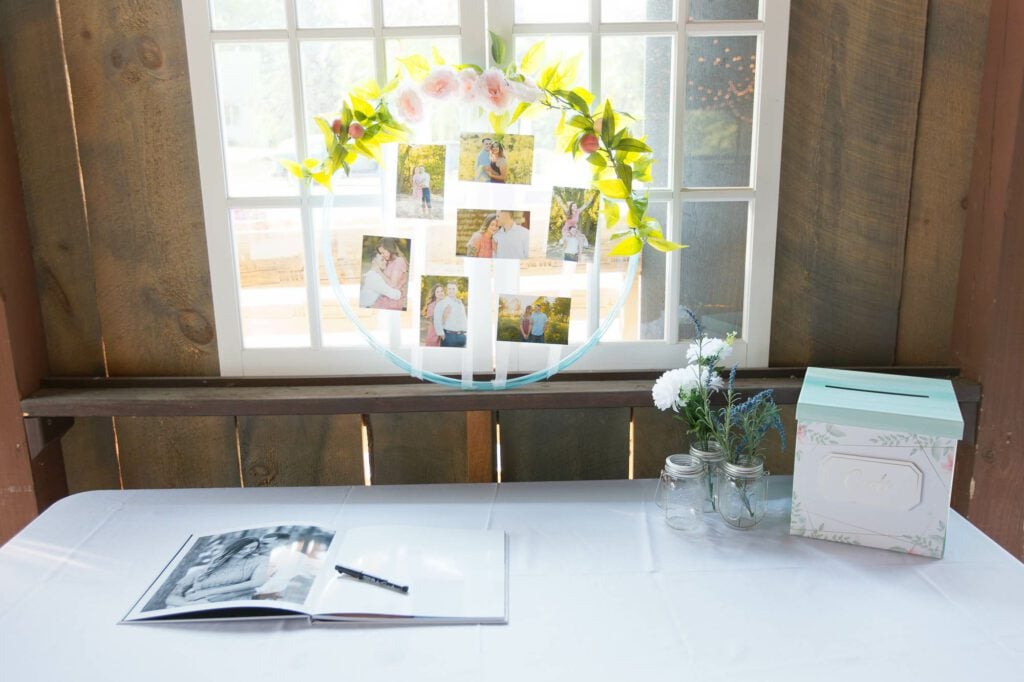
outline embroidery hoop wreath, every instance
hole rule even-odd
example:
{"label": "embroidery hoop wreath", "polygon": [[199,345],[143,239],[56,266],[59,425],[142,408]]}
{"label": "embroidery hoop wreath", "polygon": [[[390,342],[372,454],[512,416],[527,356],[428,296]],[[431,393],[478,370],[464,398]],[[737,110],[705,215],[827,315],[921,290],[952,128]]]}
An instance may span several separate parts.
{"label": "embroidery hoop wreath", "polygon": [[[285,160],[280,163],[304,182],[314,181],[332,192],[331,180],[339,170],[349,174],[353,163],[361,156],[383,165],[382,144],[408,141],[411,129],[407,126],[419,122],[425,100],[456,98],[487,111],[494,134],[502,134],[521,117],[533,117],[550,110],[561,114],[555,132],[557,146],[574,157],[583,155],[593,168],[592,188],[600,192],[606,229],[616,228],[623,219],[626,227],[608,237],[617,242],[607,255],[629,258],[625,286],[606,319],[585,343],[551,367],[505,381],[466,381],[415,368],[407,361],[382,345],[358,321],[343,293],[333,258],[326,258],[328,277],[334,293],[345,314],[371,346],[399,368],[413,376],[441,385],[478,390],[498,390],[519,386],[550,377],[573,364],[596,345],[618,315],[633,285],[644,243],[664,253],[687,247],[665,239],[659,222],[647,214],[648,192],[633,189],[634,182],[650,182],[653,154],[643,137],[635,138],[628,127],[636,119],[628,113],[615,110],[609,99],[595,106],[595,95],[574,83],[580,57],[546,62],[544,40],[532,45],[518,65],[509,60],[505,40],[490,31],[490,48],[493,66],[486,70],[475,64],[448,65],[435,47],[432,52],[433,68],[427,58],[418,54],[398,59],[403,68],[384,87],[370,78],[354,88],[344,99],[338,117],[329,123],[324,117],[313,118],[325,141],[326,155],[323,159],[309,158],[300,163]],[[330,230],[323,229],[321,251],[330,255]],[[330,211],[332,194],[328,194],[325,211]]]}

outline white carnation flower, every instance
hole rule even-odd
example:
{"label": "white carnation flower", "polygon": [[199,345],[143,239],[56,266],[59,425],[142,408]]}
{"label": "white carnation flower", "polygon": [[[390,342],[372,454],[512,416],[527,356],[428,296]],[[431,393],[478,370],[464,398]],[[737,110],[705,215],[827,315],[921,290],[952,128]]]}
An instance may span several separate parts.
{"label": "white carnation flower", "polygon": [[[656,407],[662,410],[671,409],[678,412],[681,405],[681,394],[687,394],[692,390],[705,384],[708,378],[708,368],[696,365],[690,365],[683,368],[667,371],[656,381],[652,389],[652,395]],[[711,392],[723,388],[723,382],[719,374],[715,373],[711,376],[710,387]]]}
{"label": "white carnation flower", "polygon": [[691,363],[696,363],[701,359],[713,357],[717,356],[719,361],[728,357],[731,353],[731,343],[725,339],[713,338],[704,338],[690,344],[687,350],[687,361]]}
{"label": "white carnation flower", "polygon": [[652,396],[656,407],[661,410],[673,409],[678,412],[678,402],[680,393],[683,389],[688,376],[685,368],[667,371],[657,379],[652,389]]}

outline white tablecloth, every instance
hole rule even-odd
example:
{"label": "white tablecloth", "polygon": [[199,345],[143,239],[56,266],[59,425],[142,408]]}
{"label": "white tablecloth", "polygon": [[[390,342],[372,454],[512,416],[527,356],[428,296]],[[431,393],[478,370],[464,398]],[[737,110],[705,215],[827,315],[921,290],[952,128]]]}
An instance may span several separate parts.
{"label": "white tablecloth", "polygon": [[[1024,566],[955,513],[951,515],[946,558],[937,560],[788,536],[789,478],[772,478],[769,515],[751,531],[728,530],[712,515],[707,533],[695,538],[667,528],[653,503],[654,481],[626,481],[486,485],[94,492],[63,499],[0,550],[0,680],[320,680],[638,680],[643,682],[737,680],[1024,680]],[[510,538],[510,624],[502,626],[310,626],[303,621],[125,625],[116,624],[190,533],[277,524],[306,523],[337,529],[387,523],[507,530]]]}

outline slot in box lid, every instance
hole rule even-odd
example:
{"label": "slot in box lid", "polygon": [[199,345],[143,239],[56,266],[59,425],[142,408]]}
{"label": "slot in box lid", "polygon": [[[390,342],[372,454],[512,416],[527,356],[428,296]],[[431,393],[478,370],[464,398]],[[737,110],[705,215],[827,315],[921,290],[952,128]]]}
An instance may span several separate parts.
{"label": "slot in box lid", "polygon": [[796,417],[799,421],[832,423],[958,439],[963,437],[963,421],[952,383],[948,380],[812,367],[807,370],[797,405]]}

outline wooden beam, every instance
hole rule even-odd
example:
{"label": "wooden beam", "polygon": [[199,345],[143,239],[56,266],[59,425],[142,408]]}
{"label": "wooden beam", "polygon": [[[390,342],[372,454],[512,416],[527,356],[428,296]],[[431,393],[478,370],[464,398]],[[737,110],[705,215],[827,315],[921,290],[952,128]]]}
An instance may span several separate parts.
{"label": "wooden beam", "polygon": [[979,414],[968,518],[1014,555],[1024,560],[1024,506],[1020,502],[1024,479],[1024,458],[1020,449],[1024,425],[1024,259],[1024,41],[1024,4],[1013,0],[993,0],[990,18],[988,44],[981,94],[965,236],[958,288],[953,343],[954,356],[962,365],[965,376],[984,383],[984,405]]}
{"label": "wooden beam", "polygon": [[26,433],[19,400],[37,389],[48,368],[43,324],[39,306],[18,162],[3,59],[0,54],[0,544],[5,542],[54,500],[66,493],[67,487],[59,438],[49,440],[49,448]]}
{"label": "wooden beam", "polygon": [[957,282],[967,210],[972,158],[988,26],[989,3],[975,0],[930,0],[914,158],[895,361],[899,364],[949,364]]}
{"label": "wooden beam", "polygon": [[889,365],[894,361],[898,317],[928,4],[926,0],[891,2],[886,0],[822,3],[815,0],[793,0],[791,12],[770,360],[770,364]]}
{"label": "wooden beam", "polygon": [[89,226],[96,281],[96,299],[101,319],[108,375],[218,374],[218,360],[206,242],[181,4],[156,0],[83,0],[61,3],[61,21]]}
{"label": "wooden beam", "polygon": [[45,334],[46,347],[51,372],[69,375],[101,375],[105,373],[91,249],[74,124],[65,67],[60,23],[55,0],[6,0],[0,3],[0,47],[10,93],[11,113],[0,118],[13,120],[24,190],[25,204]]}

